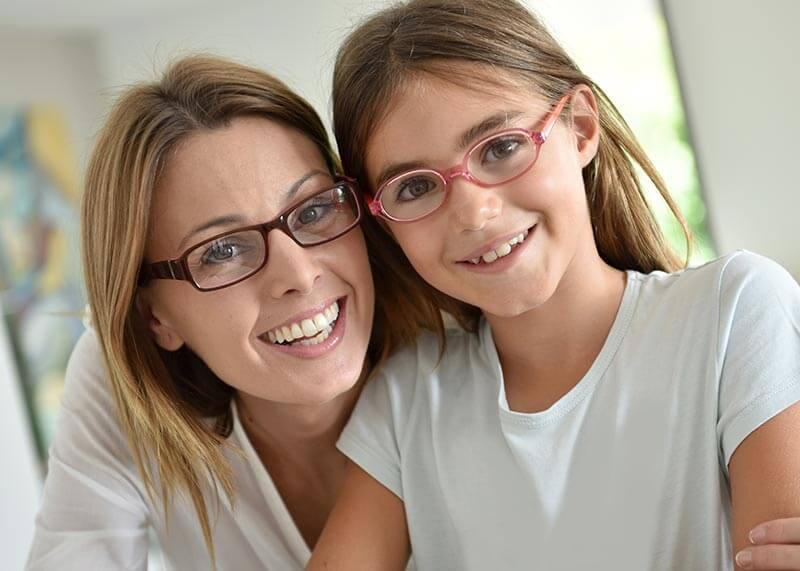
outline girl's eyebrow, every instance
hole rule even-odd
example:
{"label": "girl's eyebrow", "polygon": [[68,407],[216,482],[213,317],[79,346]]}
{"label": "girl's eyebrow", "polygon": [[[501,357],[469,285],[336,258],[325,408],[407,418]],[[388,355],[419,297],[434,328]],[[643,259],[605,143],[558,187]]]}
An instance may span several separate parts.
{"label": "girl's eyebrow", "polygon": [[[507,127],[510,123],[524,114],[521,110],[509,110],[497,112],[485,118],[462,133],[458,139],[456,150],[462,153],[472,143],[483,135],[493,130],[503,127]],[[416,169],[425,168],[424,163],[417,161],[391,164],[382,170],[376,180],[375,188],[378,188],[388,180],[399,174]]]}
{"label": "girl's eyebrow", "polygon": [[495,113],[464,131],[459,138],[459,142],[457,148],[458,151],[464,151],[475,141],[485,134],[491,131],[499,128],[508,126],[512,121],[523,115],[523,112],[518,110],[508,110]]}

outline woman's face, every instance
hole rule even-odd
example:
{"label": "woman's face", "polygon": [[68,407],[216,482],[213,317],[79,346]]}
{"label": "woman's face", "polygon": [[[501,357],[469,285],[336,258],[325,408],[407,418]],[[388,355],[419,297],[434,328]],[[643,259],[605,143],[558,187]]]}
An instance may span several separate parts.
{"label": "woman's face", "polygon": [[[327,402],[351,388],[361,373],[371,329],[375,296],[362,232],[356,228],[333,241],[308,248],[301,247],[280,230],[269,232],[267,263],[258,273],[232,286],[210,292],[199,291],[186,281],[152,280],[140,293],[156,341],[166,350],[176,350],[186,343],[220,379],[242,392],[261,399],[292,404],[315,404]],[[220,233],[272,220],[284,210],[331,186],[333,182],[319,149],[297,130],[263,118],[245,117],[235,119],[227,127],[193,133],[172,152],[156,186],[145,258],[150,262],[178,257],[190,247]],[[320,315],[333,326],[327,335],[304,329],[303,322]],[[277,332],[295,330],[294,340],[288,345]]]}
{"label": "woman's face", "polygon": [[[596,153],[597,123],[592,107],[595,103],[584,87],[572,96],[574,126],[557,121],[532,168],[513,181],[485,188],[459,175],[450,181],[445,202],[435,212],[420,220],[404,223],[388,221],[388,227],[416,270],[431,285],[492,315],[512,317],[532,309],[549,300],[571,269],[596,256],[581,171]],[[393,102],[386,117],[372,134],[366,148],[366,164],[370,187],[374,190],[393,175],[416,169],[433,169],[446,173],[461,163],[467,150],[478,141],[509,128],[540,129],[554,104],[526,90],[512,87],[504,90],[473,90],[430,76],[417,77]],[[429,189],[410,175],[407,187],[399,191],[398,197],[408,205]],[[510,149],[499,147],[501,161]],[[475,72],[465,65],[464,76]]]}

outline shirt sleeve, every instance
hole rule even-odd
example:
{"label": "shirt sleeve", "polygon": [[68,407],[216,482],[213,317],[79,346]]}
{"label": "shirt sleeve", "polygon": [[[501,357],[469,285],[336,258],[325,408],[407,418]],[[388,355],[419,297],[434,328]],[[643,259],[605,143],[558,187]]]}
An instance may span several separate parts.
{"label": "shirt sleeve", "polygon": [[64,393],[55,436],[49,451],[48,472],[45,482],[41,507],[36,519],[35,535],[26,568],[30,571],[49,569],[71,570],[104,569],[144,570],[147,566],[148,542],[147,534],[148,510],[143,494],[143,487],[116,416],[116,407],[107,385],[107,376],[99,343],[93,331],[87,330],[76,345],[67,368]]}
{"label": "shirt sleeve", "polygon": [[350,418],[336,445],[346,456],[402,500],[402,449],[404,436],[408,431],[407,427],[414,405],[418,378],[420,369],[419,362],[428,359],[427,353],[421,356],[417,353],[419,347],[438,346],[431,333],[425,332],[415,345],[403,348],[390,358],[384,365],[366,384]]}
{"label": "shirt sleeve", "polygon": [[726,472],[733,453],[746,437],[764,423],[800,400],[800,286],[785,269],[769,259],[747,252],[742,252],[728,260],[720,278],[718,348],[720,374],[718,432]]}

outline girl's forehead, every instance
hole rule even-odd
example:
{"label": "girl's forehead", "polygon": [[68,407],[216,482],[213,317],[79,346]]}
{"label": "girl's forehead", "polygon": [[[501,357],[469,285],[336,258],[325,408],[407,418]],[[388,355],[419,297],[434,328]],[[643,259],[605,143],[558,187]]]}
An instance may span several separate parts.
{"label": "girl's forehead", "polygon": [[477,73],[474,81],[464,75],[469,69],[461,69],[459,75],[444,76],[440,73],[417,74],[405,82],[388,104],[382,118],[374,127],[367,143],[365,157],[368,174],[372,177],[383,168],[380,164],[402,160],[412,161],[435,158],[427,155],[440,152],[449,154],[459,147],[459,142],[465,134],[482,123],[497,117],[537,117],[546,112],[550,104],[546,99],[531,88],[503,78],[487,79]]}

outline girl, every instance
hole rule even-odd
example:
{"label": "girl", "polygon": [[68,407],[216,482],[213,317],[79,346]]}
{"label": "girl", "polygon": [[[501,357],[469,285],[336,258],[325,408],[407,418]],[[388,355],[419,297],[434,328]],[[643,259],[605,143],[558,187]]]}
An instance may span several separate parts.
{"label": "girl", "polygon": [[[389,280],[379,251],[372,252],[379,291],[374,309],[376,329],[373,335],[373,285],[365,242],[358,225],[361,212],[353,183],[341,178],[322,123],[308,104],[268,74],[223,60],[195,56],[175,63],[158,82],[134,87],[120,97],[102,131],[89,164],[82,213],[84,267],[94,326],[79,342],[68,369],[60,423],[50,452],[49,469],[28,569],[146,569],[148,548],[147,527],[153,527],[169,566],[178,569],[239,569],[301,569],[310,555],[343,477],[345,458],[333,446],[360,391],[370,366],[398,344],[415,338],[419,324],[442,329],[438,311],[396,273]],[[374,233],[374,222],[365,221],[364,233]]]}
{"label": "girl", "polygon": [[[800,512],[800,288],[780,266],[751,253],[739,252],[686,271],[666,243],[644,199],[635,166],[650,177],[678,219],[683,222],[661,179],[604,93],[583,74],[533,16],[513,0],[417,0],[378,13],[353,31],[339,52],[334,77],[334,121],[343,164],[372,194],[370,207],[425,281],[463,303],[458,318],[467,331],[451,331],[443,354],[430,334],[392,358],[380,376],[367,386],[338,445],[354,461],[310,568],[399,569],[412,547],[417,565],[424,569],[727,569],[757,523]],[[742,568],[756,564],[752,550],[737,555]]]}

